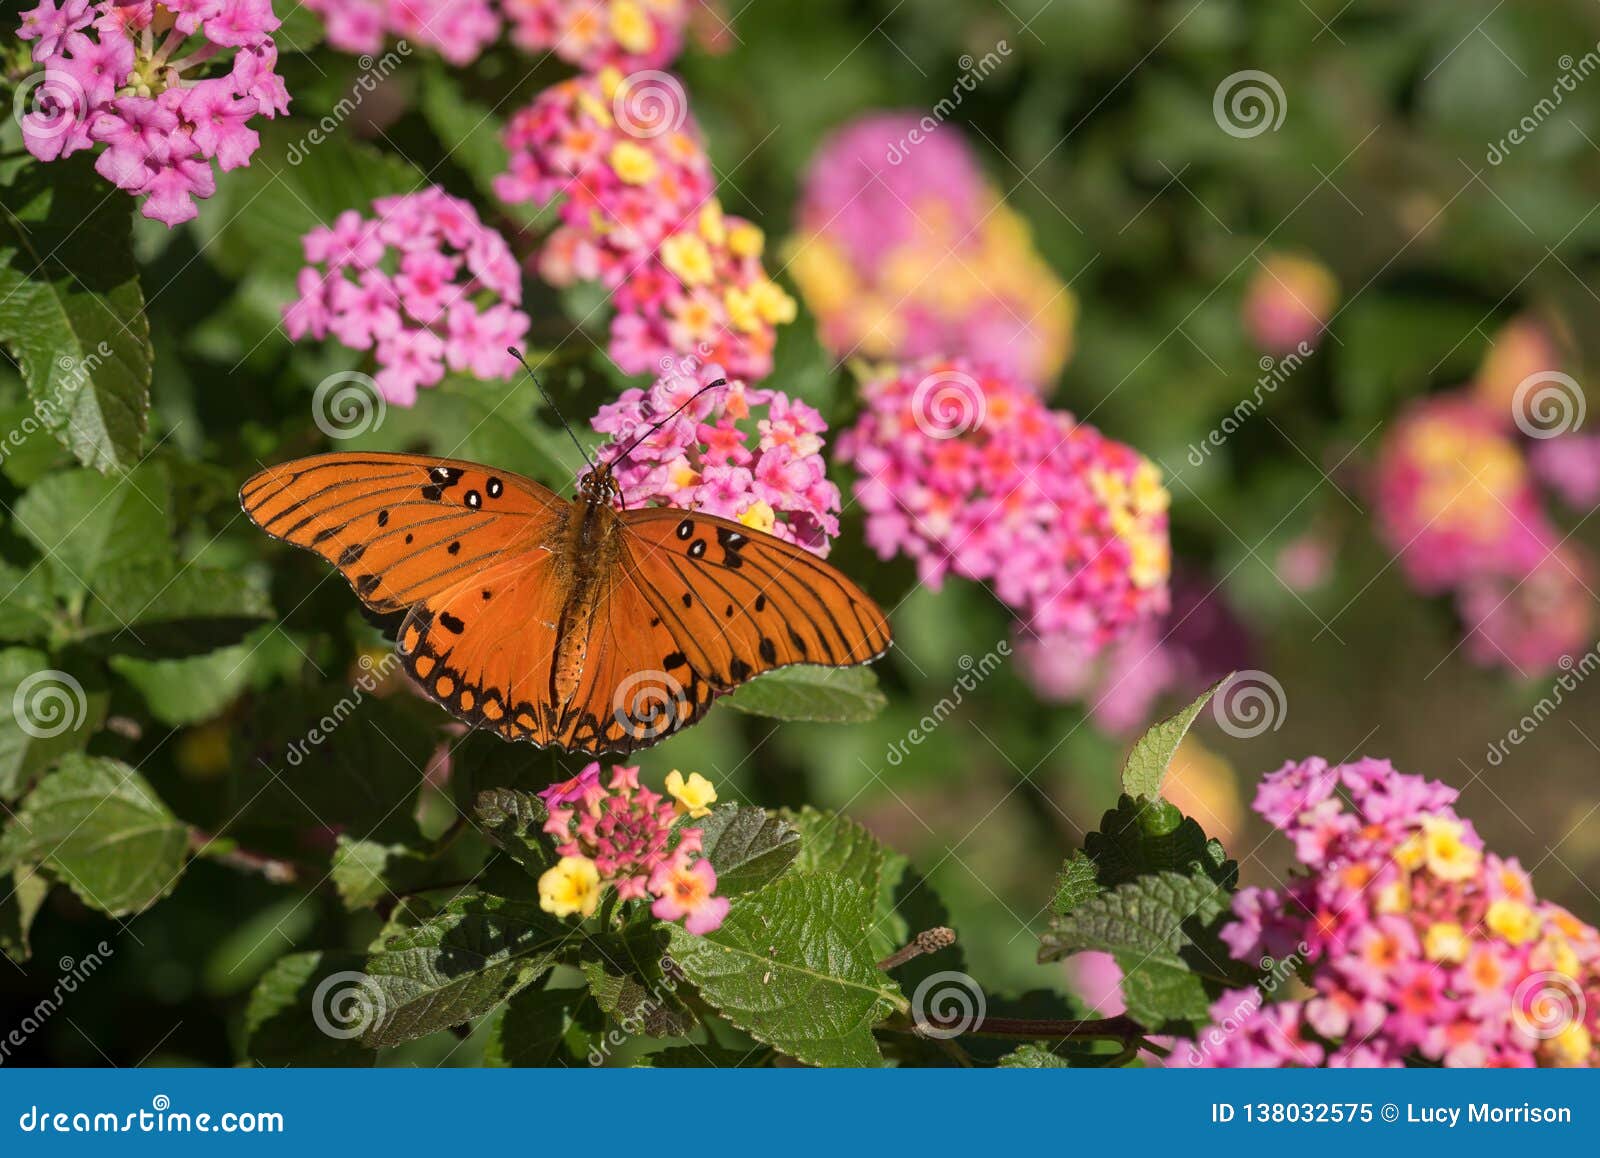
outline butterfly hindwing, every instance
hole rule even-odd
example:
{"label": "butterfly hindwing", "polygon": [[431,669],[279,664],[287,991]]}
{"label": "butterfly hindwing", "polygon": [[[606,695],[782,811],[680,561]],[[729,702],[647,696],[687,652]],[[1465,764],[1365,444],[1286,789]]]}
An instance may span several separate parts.
{"label": "butterfly hindwing", "polygon": [[338,453],[311,457],[265,469],[248,480],[239,493],[244,512],[268,534],[313,551],[338,568],[368,608],[381,612],[403,611],[514,554],[519,545],[542,538],[567,505],[545,488],[523,477],[458,460],[385,453]]}

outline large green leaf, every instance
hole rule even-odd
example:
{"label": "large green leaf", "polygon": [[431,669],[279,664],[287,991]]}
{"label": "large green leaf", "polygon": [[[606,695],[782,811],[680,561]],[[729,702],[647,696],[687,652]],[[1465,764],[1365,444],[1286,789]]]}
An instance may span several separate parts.
{"label": "large green leaf", "polygon": [[784,814],[800,833],[801,847],[795,862],[795,872],[825,872],[854,882],[873,898],[880,893],[887,852],[883,845],[864,827],[847,816],[829,811],[822,811],[807,805],[796,813]]}
{"label": "large green leaf", "polygon": [[695,1016],[676,993],[684,977],[667,952],[669,937],[667,927],[646,916],[621,929],[585,939],[580,964],[598,1007],[630,1035],[642,1034],[656,1038],[685,1036],[696,1024]]}
{"label": "large green leaf", "polygon": [[45,557],[43,565],[56,577],[56,588],[62,595],[82,597],[82,591],[94,588],[107,568],[160,564],[172,557],[169,514],[169,489],[164,473],[149,467],[108,478],[83,470],[64,471],[39,480],[17,503],[14,511],[17,530],[37,545]]}
{"label": "large green leaf", "polygon": [[142,911],[172,891],[184,869],[190,830],[171,813],[139,773],[121,761],[72,753],[29,796],[0,839],[0,868],[41,862],[89,906],[115,917]]}
{"label": "large green leaf", "polygon": [[498,1067],[550,1067],[570,1064],[575,1056],[591,1059],[589,1035],[580,1024],[585,1006],[592,1013],[596,1007],[586,990],[570,988],[550,989],[529,987],[513,995],[490,1029],[485,1046],[484,1065]]}
{"label": "large green leaf", "polygon": [[784,819],[757,807],[728,804],[716,808],[707,816],[691,823],[702,831],[704,853],[716,871],[719,895],[733,896],[760,888],[781,874],[799,854],[801,841],[800,833]]}
{"label": "large green leaf", "polygon": [[376,1005],[376,989],[362,971],[363,959],[359,954],[315,951],[291,954],[278,960],[259,980],[246,1007],[244,1054],[247,1059],[262,1066],[371,1066],[377,1053],[358,1040]]}
{"label": "large green leaf", "polygon": [[0,640],[23,643],[35,643],[47,641],[57,628],[57,607],[49,587],[49,573],[40,562],[24,569],[0,562]]}
{"label": "large green leaf", "polygon": [[486,833],[509,856],[527,869],[530,874],[537,876],[550,866],[554,859],[550,846],[540,835],[549,813],[542,800],[532,792],[508,788],[494,788],[479,793],[475,806],[475,811]]}
{"label": "large green leaf", "polygon": [[202,655],[236,643],[273,615],[265,585],[255,575],[198,566],[133,561],[106,566],[94,583],[94,597],[86,611],[82,640],[97,651],[130,654],[145,658],[178,658]]}
{"label": "large green leaf", "polygon": [[103,471],[132,466],[138,459],[146,426],[153,353],[131,238],[132,200],[96,177],[88,155],[47,164],[23,165],[13,183],[0,190],[0,340],[13,352],[24,373],[36,417],[85,465]]}
{"label": "large green leaf", "polygon": [[892,1011],[907,1007],[894,982],[876,968],[870,949],[871,895],[852,882],[817,873],[789,873],[755,893],[738,898],[720,929],[700,937],[673,926],[673,957],[709,1004],[750,1035],[808,1064],[830,1066],[877,1066],[882,1060],[871,1030]]}
{"label": "large green leaf", "polygon": [[54,667],[45,653],[25,648],[0,649],[0,799],[14,800],[40,771],[62,754],[83,749],[105,715],[106,697],[103,692],[87,689],[73,674]]}
{"label": "large green leaf", "polygon": [[886,707],[887,699],[879,689],[876,674],[868,667],[834,668],[811,665],[797,665],[776,670],[751,681],[723,700],[727,705],[747,713],[789,721],[816,721],[834,723],[863,723],[873,719]]}
{"label": "large green leaf", "polygon": [[379,1011],[363,1038],[367,1044],[381,1046],[402,1043],[482,1016],[550,969],[556,953],[574,933],[574,927],[527,903],[476,895],[456,898],[441,913],[417,927],[395,933],[368,959],[367,973],[376,984]]}

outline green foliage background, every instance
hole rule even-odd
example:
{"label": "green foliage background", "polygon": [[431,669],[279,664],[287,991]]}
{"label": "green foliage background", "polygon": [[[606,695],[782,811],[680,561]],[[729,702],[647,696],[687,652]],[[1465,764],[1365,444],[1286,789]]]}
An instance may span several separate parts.
{"label": "green foliage background", "polygon": [[[1289,756],[1374,754],[1455,783],[1488,843],[1534,867],[1541,893],[1594,917],[1599,689],[1590,688],[1497,768],[1483,754],[1543,691],[1467,665],[1450,608],[1412,595],[1374,540],[1357,466],[1405,400],[1470,377],[1498,323],[1530,307],[1560,320],[1579,348],[1578,379],[1594,364],[1600,312],[1600,80],[1579,87],[1529,141],[1493,167],[1486,150],[1551,90],[1563,55],[1581,56],[1600,42],[1600,10],[1581,0],[1532,5],[1381,0],[923,0],[755,2],[738,11],[728,55],[687,54],[680,65],[695,115],[707,129],[727,208],[784,237],[802,168],[828,129],[872,107],[926,110],[951,91],[961,56],[1009,43],[1008,63],[965,100],[957,120],[1082,306],[1077,352],[1053,399],[1179,472],[1172,515],[1178,559],[1219,578],[1289,700],[1283,727],[1248,742],[1196,725],[1249,784]],[[248,1025],[271,1040],[270,1008],[246,1009],[253,986],[296,985],[356,960],[380,922],[316,880],[333,865],[334,847],[301,839],[314,814],[400,847],[447,831],[455,810],[428,790],[416,815],[389,806],[421,782],[445,720],[435,708],[399,695],[361,706],[375,726],[342,728],[303,773],[284,767],[284,746],[348,692],[359,653],[380,641],[316,560],[275,546],[239,518],[234,491],[257,466],[325,448],[309,416],[312,387],[353,362],[337,348],[292,347],[277,326],[307,228],[373,196],[436,181],[486,207],[504,115],[565,72],[498,49],[469,74],[413,54],[372,99],[384,127],[355,117],[330,145],[304,147],[305,132],[352,87],[357,63],[315,45],[317,23],[301,10],[288,19],[284,63],[296,115],[272,127],[250,169],[225,175],[195,225],[172,232],[135,218],[81,158],[45,168],[21,163],[9,121],[0,166],[0,287],[10,360],[0,365],[0,427],[11,430],[30,411],[23,373],[109,346],[63,442],[42,430],[4,460],[0,696],[47,664],[75,674],[91,707],[82,727],[44,745],[0,734],[0,797],[11,812],[36,771],[74,750],[136,764],[154,795],[118,799],[142,834],[106,917],[58,886],[33,924],[34,961],[81,958],[105,937],[117,947],[103,974],[14,1059],[65,1064],[234,1063]],[[641,759],[648,777],[697,768],[725,786],[724,799],[845,810],[924,875],[960,934],[965,966],[994,992],[1065,991],[1064,973],[1035,961],[1062,861],[1116,800],[1123,748],[1070,709],[1039,705],[1008,663],[902,761],[888,756],[977,659],[1011,637],[1005,611],[975,585],[913,591],[909,569],[874,561],[850,520],[835,559],[892,608],[899,650],[877,667],[887,707],[866,723],[789,723],[726,709]],[[1182,458],[1256,380],[1258,355],[1238,323],[1241,290],[1267,248],[1309,250],[1335,270],[1345,295],[1328,340],[1265,411],[1198,472]],[[565,490],[575,463],[528,385],[448,382],[353,446],[445,450],[528,473]],[[582,419],[619,387],[593,297],[547,294],[529,304],[553,389],[567,415]],[[518,1006],[525,1032],[428,1037],[391,1055],[406,1062],[548,1061],[537,1046],[594,1013],[549,1002]],[[1280,130],[1243,141],[1217,131],[1211,97],[1222,77],[1249,67],[1281,78],[1288,110]],[[848,421],[851,379],[820,351],[804,316],[781,334],[775,384]],[[180,871],[191,825],[211,832],[244,808],[250,848],[308,866],[309,878],[285,884],[229,861],[224,847]],[[1277,549],[1314,524],[1340,544],[1334,582],[1296,597],[1273,577]],[[1281,872],[1287,851],[1247,829],[1229,847],[1246,882]],[[48,969],[0,967],[0,1001],[29,1009],[54,981]],[[104,765],[69,755],[56,790],[104,791]],[[534,784],[571,761],[514,751]],[[850,913],[863,897],[795,898]],[[0,937],[13,934],[20,893],[0,913]],[[797,874],[783,889],[823,888]]]}

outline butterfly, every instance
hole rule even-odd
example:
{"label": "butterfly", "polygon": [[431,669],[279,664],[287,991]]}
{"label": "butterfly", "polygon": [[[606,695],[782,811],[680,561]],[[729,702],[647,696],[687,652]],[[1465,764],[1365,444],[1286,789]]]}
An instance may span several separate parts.
{"label": "butterfly", "polygon": [[716,697],[767,671],[798,663],[843,667],[868,663],[884,654],[892,639],[885,615],[856,584],[806,550],[726,518],[664,506],[617,510],[618,486],[608,466],[586,473],[570,501],[526,477],[467,461],[397,453],[331,453],[267,468],[249,479],[239,493],[245,515],[270,536],[313,551],[338,569],[367,608],[380,614],[402,614],[396,641],[404,666],[427,695],[460,719],[510,740],[594,755],[644,748],[701,719]]}

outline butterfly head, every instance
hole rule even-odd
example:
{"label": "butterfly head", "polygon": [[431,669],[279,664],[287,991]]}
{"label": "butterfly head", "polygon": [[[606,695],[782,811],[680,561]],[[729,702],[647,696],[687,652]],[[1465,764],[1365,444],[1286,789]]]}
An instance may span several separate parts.
{"label": "butterfly head", "polygon": [[578,482],[578,494],[581,499],[591,504],[610,505],[622,495],[622,489],[612,471],[612,463],[606,463],[582,475]]}

